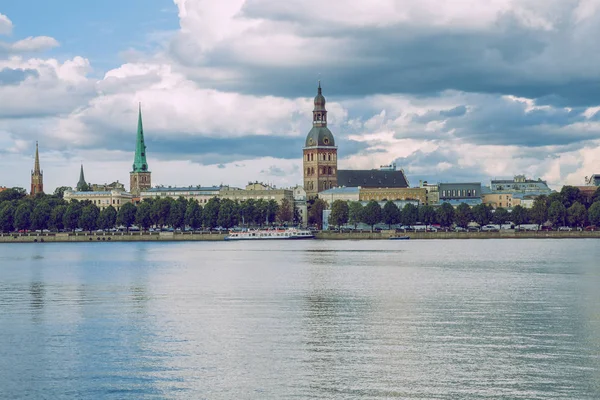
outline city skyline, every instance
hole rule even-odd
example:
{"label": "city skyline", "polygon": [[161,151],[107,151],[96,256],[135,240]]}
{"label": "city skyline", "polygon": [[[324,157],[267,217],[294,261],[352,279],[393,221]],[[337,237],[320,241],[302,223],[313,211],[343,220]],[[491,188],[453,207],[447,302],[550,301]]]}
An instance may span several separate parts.
{"label": "city skyline", "polygon": [[[595,38],[600,12],[594,2],[548,2],[543,6],[525,2],[496,1],[483,7],[448,7],[449,1],[435,8],[407,0],[400,11],[384,0],[360,14],[348,15],[337,1],[330,2],[317,14],[309,2],[292,2],[285,7],[265,1],[224,1],[218,9],[209,2],[182,0],[119,3],[111,0],[100,10],[87,10],[68,0],[48,10],[48,23],[31,14],[25,5],[11,4],[0,9],[0,98],[7,107],[0,112],[0,169],[12,174],[1,174],[0,185],[28,187],[36,140],[39,144],[45,191],[50,192],[57,186],[75,186],[81,161],[85,167],[87,180],[95,183],[128,182],[135,145],[137,103],[144,103],[144,126],[153,183],[176,186],[226,184],[238,187],[255,180],[291,187],[302,183],[302,144],[311,125],[312,99],[319,77],[328,93],[329,125],[340,149],[339,167],[345,169],[371,169],[393,162],[404,169],[413,186],[421,179],[432,182],[481,181],[522,174],[546,180],[555,188],[563,184],[582,185],[584,177],[599,171],[600,145],[597,44],[584,38]],[[58,17],[73,24],[56,23]],[[31,2],[43,8],[43,1]],[[111,9],[121,16],[114,19]]]}

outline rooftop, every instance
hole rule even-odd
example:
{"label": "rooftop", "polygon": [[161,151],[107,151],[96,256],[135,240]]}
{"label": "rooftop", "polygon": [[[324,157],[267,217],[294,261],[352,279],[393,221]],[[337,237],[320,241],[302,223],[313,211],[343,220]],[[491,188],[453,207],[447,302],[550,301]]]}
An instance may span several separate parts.
{"label": "rooftop", "polygon": [[360,187],[336,187],[320,192],[319,191],[319,195],[324,195],[343,194],[358,194],[360,189]]}
{"label": "rooftop", "polygon": [[337,177],[337,184],[341,187],[357,187],[359,186],[367,188],[406,188],[409,186],[403,171],[401,170],[338,170]]}
{"label": "rooftop", "polygon": [[217,186],[209,187],[197,187],[194,186],[190,187],[156,187],[149,189],[144,190],[143,192],[180,192],[201,191],[219,191],[221,188]]}

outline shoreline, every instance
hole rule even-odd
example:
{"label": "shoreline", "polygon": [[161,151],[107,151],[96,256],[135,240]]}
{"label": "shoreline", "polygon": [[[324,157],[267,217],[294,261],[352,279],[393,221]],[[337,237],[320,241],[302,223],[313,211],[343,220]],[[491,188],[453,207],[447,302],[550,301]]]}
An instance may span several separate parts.
{"label": "shoreline", "polygon": [[[397,234],[393,231],[341,233],[335,232],[318,232],[314,240],[386,240],[393,236],[407,236],[411,239],[421,240],[444,239],[572,239],[592,238],[600,239],[600,231],[536,231],[517,232],[511,230],[496,232],[410,232]],[[175,233],[171,232],[149,233],[132,232],[98,233],[56,233],[0,234],[0,243],[68,243],[113,242],[165,242],[198,241],[224,241],[226,234],[210,233]]]}

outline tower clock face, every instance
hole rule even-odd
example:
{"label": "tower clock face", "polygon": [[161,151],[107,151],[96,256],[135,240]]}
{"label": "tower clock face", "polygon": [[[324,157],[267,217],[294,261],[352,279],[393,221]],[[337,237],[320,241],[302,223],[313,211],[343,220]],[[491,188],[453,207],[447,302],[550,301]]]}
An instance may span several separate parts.
{"label": "tower clock face", "polygon": [[309,145],[313,145],[313,139],[311,138],[309,138]]}

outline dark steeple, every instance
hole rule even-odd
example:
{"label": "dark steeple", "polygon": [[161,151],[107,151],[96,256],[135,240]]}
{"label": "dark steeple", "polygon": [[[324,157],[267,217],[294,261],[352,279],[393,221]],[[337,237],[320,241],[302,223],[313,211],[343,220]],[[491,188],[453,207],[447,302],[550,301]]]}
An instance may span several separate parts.
{"label": "dark steeple", "polygon": [[36,140],[36,145],[35,160],[34,169],[33,173],[37,175],[41,175],[40,163],[39,158],[38,143]]}
{"label": "dark steeple", "polygon": [[34,169],[31,174],[31,192],[30,192],[32,196],[43,193],[43,172],[41,171],[39,157],[38,143],[36,140],[36,147],[35,156]]}
{"label": "dark steeple", "polygon": [[133,168],[132,172],[148,172],[148,166],[146,158],[146,146],[144,141],[144,137],[142,121],[141,104],[140,102],[139,109],[138,122],[136,142],[136,150],[134,159]]}
{"label": "dark steeple", "polygon": [[77,191],[86,191],[88,190],[88,186],[85,180],[84,175],[83,165],[81,165],[80,174],[79,180],[77,184]]}

